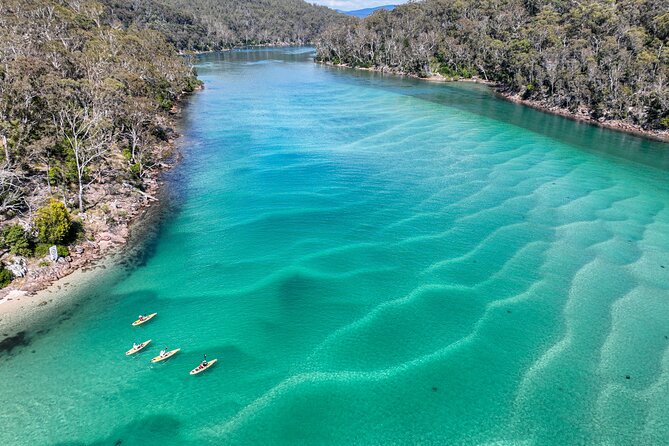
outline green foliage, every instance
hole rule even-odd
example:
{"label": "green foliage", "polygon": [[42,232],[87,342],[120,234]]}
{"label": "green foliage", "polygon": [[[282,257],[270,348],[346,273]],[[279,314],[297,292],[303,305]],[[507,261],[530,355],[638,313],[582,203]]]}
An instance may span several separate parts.
{"label": "green foliage", "polygon": [[130,166],[130,170],[133,175],[137,178],[139,178],[141,173],[141,164],[139,163],[135,163]]}
{"label": "green foliage", "polygon": [[669,129],[669,116],[667,116],[659,121],[659,124],[664,127],[664,128]]}
{"label": "green foliage", "polygon": [[58,244],[66,241],[70,233],[72,220],[70,214],[64,204],[58,200],[52,199],[48,204],[37,211],[34,223],[37,229],[38,233],[37,237],[40,242],[50,244]]}
{"label": "green foliage", "polygon": [[69,250],[67,246],[59,245],[57,245],[57,252],[59,257],[66,257],[70,255]]}
{"label": "green foliage", "polygon": [[190,93],[196,90],[194,89],[200,88],[203,84],[203,82],[198,79],[194,77],[188,79],[184,88],[184,92],[189,93]]}
{"label": "green foliage", "polygon": [[13,279],[13,275],[9,270],[4,267],[4,265],[0,265],[0,288],[4,288],[10,284]]}
{"label": "green foliage", "polygon": [[13,254],[27,257],[32,255],[33,251],[32,242],[29,235],[23,228],[23,227],[17,224],[13,224],[4,228],[2,232],[3,243],[9,250]]}
{"label": "green foliage", "polygon": [[[34,254],[36,258],[44,257],[49,254],[50,247],[54,245],[49,243],[38,243],[35,247]],[[57,247],[58,257],[65,257],[69,256],[69,248],[64,245],[55,245]]]}
{"label": "green foliage", "polygon": [[174,105],[174,101],[170,99],[162,96],[163,95],[159,95],[157,98],[157,102],[158,102],[160,108],[165,111],[170,111]]}
{"label": "green foliage", "polygon": [[38,258],[40,258],[46,256],[49,252],[49,248],[54,245],[47,243],[38,243],[35,245],[34,252],[34,256]]}
{"label": "green foliage", "polygon": [[63,178],[63,174],[60,168],[58,167],[51,167],[48,171],[48,180],[50,184],[57,184],[61,182]]}
{"label": "green foliage", "polygon": [[443,65],[437,70],[441,75],[448,78],[463,78],[467,79],[472,77],[476,74],[475,70],[463,65],[459,65],[455,67],[452,67],[448,65]]}

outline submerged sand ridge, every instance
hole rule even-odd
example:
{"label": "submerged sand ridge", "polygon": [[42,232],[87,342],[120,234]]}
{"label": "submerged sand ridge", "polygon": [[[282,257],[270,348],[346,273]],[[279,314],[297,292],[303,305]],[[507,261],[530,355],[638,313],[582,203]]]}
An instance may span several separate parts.
{"label": "submerged sand ridge", "polygon": [[[429,84],[408,79],[391,80],[365,73],[350,74],[319,66],[290,48],[203,56],[199,69],[209,88],[193,99],[186,115],[184,160],[171,179],[180,186],[179,204],[140,261],[96,276],[109,279],[88,287],[76,312],[13,339],[11,353],[0,356],[1,443],[30,444],[47,437],[51,443],[137,443],[150,439],[161,444],[383,444],[468,445],[663,444],[668,435],[669,299],[669,196],[664,159],[653,143],[560,119],[484,95],[480,89]],[[204,356],[219,359],[214,369],[194,378],[187,374]],[[149,359],[163,348],[182,350],[165,364],[151,365]],[[159,317],[137,328],[129,325],[138,315],[158,311]],[[147,350],[126,358],[130,345],[152,338]],[[50,416],[55,407],[74,424]]]}

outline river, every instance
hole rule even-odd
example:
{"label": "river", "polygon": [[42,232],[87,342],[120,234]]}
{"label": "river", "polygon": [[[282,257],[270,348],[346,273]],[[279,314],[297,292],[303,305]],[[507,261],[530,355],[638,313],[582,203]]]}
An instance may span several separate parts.
{"label": "river", "polygon": [[[470,84],[440,84],[316,65],[308,47],[225,52],[200,56],[198,70],[207,87],[190,98],[184,112],[181,146],[183,161],[167,177],[169,200],[163,219],[137,259],[108,269],[75,300],[77,307],[28,332],[29,343],[0,356],[0,445],[177,445],[362,444],[481,445],[666,444],[669,434],[669,145],[556,117],[496,98],[486,87]],[[204,355],[219,362],[200,376],[188,376]],[[182,350],[163,364],[148,363],[164,347]],[[130,358],[123,354],[133,343],[153,339],[146,350]],[[129,325],[139,313],[159,312],[155,319],[139,327]]]}

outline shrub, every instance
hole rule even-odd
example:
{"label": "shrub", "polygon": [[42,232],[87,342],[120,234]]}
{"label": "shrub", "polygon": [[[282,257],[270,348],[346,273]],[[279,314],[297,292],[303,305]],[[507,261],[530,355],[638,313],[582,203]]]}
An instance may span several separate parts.
{"label": "shrub", "polygon": [[[54,245],[47,243],[40,243],[35,246],[34,254],[36,258],[43,257],[49,254],[49,248]],[[66,257],[70,254],[68,246],[60,245],[56,245],[59,258],[60,257]]]}
{"label": "shrub", "polygon": [[13,279],[13,275],[9,270],[4,267],[4,265],[0,265],[0,288],[3,288],[10,284]]}
{"label": "shrub", "polygon": [[14,224],[4,228],[2,232],[3,242],[12,254],[23,256],[31,256],[33,252],[32,243],[29,236],[23,228],[19,224]]}
{"label": "shrub", "polygon": [[57,244],[65,242],[70,234],[72,219],[67,209],[63,203],[53,198],[48,204],[37,211],[37,215],[34,222],[38,232],[38,240],[43,243],[52,244]]}
{"label": "shrub", "polygon": [[669,129],[669,115],[661,120],[660,121],[660,125],[661,125],[666,128]]}

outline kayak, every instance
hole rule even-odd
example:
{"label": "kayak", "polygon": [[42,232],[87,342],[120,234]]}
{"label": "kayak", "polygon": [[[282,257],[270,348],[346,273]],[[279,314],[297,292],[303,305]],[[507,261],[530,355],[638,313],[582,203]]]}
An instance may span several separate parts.
{"label": "kayak", "polygon": [[190,371],[190,375],[195,375],[200,373],[206,370],[212,366],[217,362],[217,359],[213,359],[209,361],[207,365],[203,367],[199,366],[194,369]]}
{"label": "kayak", "polygon": [[151,341],[152,340],[148,340],[141,343],[127,351],[125,354],[127,356],[134,354],[140,351],[146,347]]}
{"label": "kayak", "polygon": [[153,313],[146,316],[141,320],[139,319],[133,322],[132,325],[133,326],[137,326],[149,321],[150,320],[157,315],[157,313]]}
{"label": "kayak", "polygon": [[169,358],[181,350],[178,348],[167,352],[164,356],[157,356],[151,359],[151,362],[154,363],[160,362],[165,360]]}

